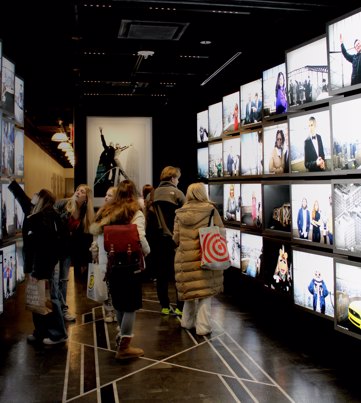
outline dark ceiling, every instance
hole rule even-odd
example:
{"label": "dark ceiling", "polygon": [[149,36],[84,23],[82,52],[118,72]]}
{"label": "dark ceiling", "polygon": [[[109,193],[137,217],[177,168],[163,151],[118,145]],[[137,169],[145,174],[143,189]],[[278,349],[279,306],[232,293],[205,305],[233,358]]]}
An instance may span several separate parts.
{"label": "dark ceiling", "polygon": [[[26,133],[60,163],[63,167],[71,167],[64,156],[49,139],[58,127],[59,118],[67,126],[73,122],[75,112],[80,109],[90,114],[141,115],[151,116],[173,105],[179,107],[181,102],[191,103],[195,111],[202,111],[228,93],[238,90],[241,84],[261,77],[263,70],[284,62],[284,51],[325,33],[326,23],[360,7],[359,0],[344,0],[331,5],[329,0],[277,1],[251,0],[168,1],[152,0],[75,1],[61,0],[21,2],[9,0],[0,6],[1,13],[0,36],[3,42],[3,53],[16,64],[16,74],[25,80],[25,99]],[[234,56],[233,61],[204,85],[200,85]],[[152,51],[152,56],[141,55],[138,51]],[[208,45],[201,44],[201,41],[211,41]]]}

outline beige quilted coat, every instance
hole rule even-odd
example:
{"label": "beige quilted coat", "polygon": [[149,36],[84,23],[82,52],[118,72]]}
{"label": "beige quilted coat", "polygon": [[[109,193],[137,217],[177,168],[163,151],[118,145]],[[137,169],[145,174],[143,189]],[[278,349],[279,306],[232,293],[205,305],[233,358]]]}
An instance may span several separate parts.
{"label": "beige quilted coat", "polygon": [[[193,200],[187,203],[182,207],[176,211],[173,239],[177,246],[175,257],[175,275],[177,291],[180,300],[191,300],[213,296],[223,291],[223,271],[217,271],[205,270],[200,268],[201,258],[199,236],[198,228],[207,226],[210,214],[214,206],[208,202],[201,202]],[[217,210],[214,211],[214,224],[223,227],[223,223]]]}

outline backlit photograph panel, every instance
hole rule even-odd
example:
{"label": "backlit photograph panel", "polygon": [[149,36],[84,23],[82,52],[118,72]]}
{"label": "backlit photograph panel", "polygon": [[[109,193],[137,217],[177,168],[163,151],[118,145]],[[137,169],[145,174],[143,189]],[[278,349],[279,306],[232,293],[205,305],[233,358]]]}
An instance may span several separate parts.
{"label": "backlit photograph panel", "polygon": [[223,122],[223,133],[226,134],[235,132],[239,130],[240,126],[240,110],[239,105],[240,99],[240,95],[239,91],[233,93],[223,97],[222,106],[223,110],[222,114]]}
{"label": "backlit photograph panel", "polygon": [[239,176],[240,170],[240,138],[238,135],[237,137],[227,138],[223,139],[223,171],[224,177]]}
{"label": "backlit photograph panel", "polygon": [[241,233],[241,267],[242,273],[250,277],[254,278],[259,277],[262,264],[262,257],[263,241],[262,236],[244,233]]}
{"label": "backlit photograph panel", "polygon": [[264,157],[263,159],[264,163],[264,174],[282,175],[289,172],[289,151],[288,128],[287,122],[263,127],[263,141]]}
{"label": "backlit photograph panel", "polygon": [[333,257],[317,253],[313,253],[294,249],[293,254],[294,295],[294,303],[299,306],[316,314],[322,315],[327,318],[334,318],[334,276]]}
{"label": "backlit photograph panel", "polygon": [[328,109],[320,111],[313,111],[289,118],[290,153],[291,161],[291,173],[302,173],[311,172],[319,174],[328,171],[332,170],[332,161],[330,119],[330,114]]}

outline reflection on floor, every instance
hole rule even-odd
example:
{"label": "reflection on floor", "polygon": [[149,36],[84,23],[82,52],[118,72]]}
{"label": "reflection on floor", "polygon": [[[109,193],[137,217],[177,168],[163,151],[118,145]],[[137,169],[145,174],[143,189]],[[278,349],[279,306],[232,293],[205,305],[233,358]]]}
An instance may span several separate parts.
{"label": "reflection on floor", "polygon": [[334,331],[332,323],[283,306],[281,301],[268,302],[254,301],[248,286],[240,289],[241,296],[236,298],[224,293],[213,301],[213,331],[210,336],[201,337],[181,328],[177,316],[161,316],[153,281],[144,282],[143,309],[137,313],[134,344],[144,349],[145,357],[119,363],[114,360],[115,348],[116,323],[105,324],[103,306],[86,299],[85,284],[72,278],[69,287],[69,302],[71,311],[77,314],[77,322],[68,325],[70,339],[65,345],[47,346],[35,346],[27,343],[26,337],[32,330],[31,314],[23,309],[23,285],[18,288],[16,297],[7,303],[5,312],[0,318],[1,331],[0,402],[52,403],[59,402],[95,403],[138,402],[258,402],[361,402],[358,370],[351,369],[360,362],[361,342]]}

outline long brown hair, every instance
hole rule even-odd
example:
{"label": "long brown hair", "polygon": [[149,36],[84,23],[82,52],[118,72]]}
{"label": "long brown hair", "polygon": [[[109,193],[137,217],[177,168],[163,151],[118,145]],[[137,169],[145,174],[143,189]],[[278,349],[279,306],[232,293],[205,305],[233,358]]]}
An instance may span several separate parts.
{"label": "long brown hair", "polygon": [[138,199],[138,191],[136,186],[134,182],[130,180],[125,180],[120,182],[117,189],[114,202],[109,205],[105,206],[102,212],[102,217],[105,217],[109,215],[114,216],[119,224],[126,224],[130,223],[134,216],[137,211],[141,209]]}
{"label": "long brown hair", "polygon": [[38,193],[38,200],[34,207],[31,214],[35,214],[41,211],[51,208],[53,208],[56,200],[55,196],[50,190],[46,189],[41,189]]}

